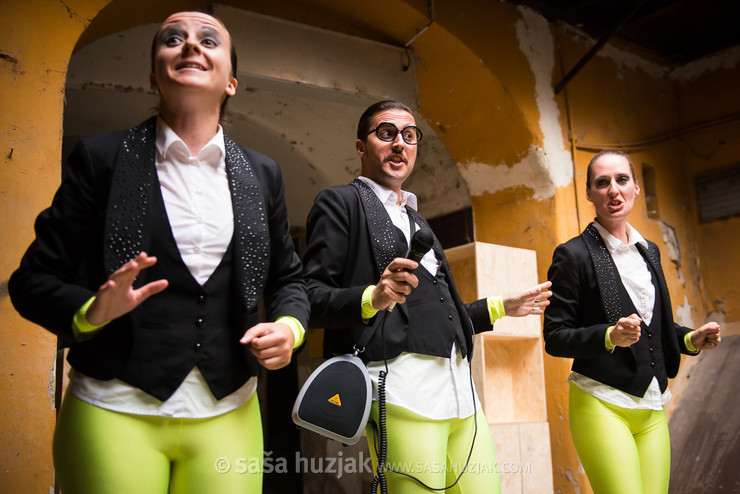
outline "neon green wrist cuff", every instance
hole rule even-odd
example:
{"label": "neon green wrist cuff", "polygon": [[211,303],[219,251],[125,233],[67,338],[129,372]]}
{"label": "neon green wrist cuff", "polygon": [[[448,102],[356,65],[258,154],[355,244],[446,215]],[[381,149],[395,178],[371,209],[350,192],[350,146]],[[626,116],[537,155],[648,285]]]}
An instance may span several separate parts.
{"label": "neon green wrist cuff", "polygon": [[496,296],[492,297],[487,297],[487,305],[491,324],[494,324],[496,320],[500,319],[505,316],[505,310],[502,297],[500,296]]}
{"label": "neon green wrist cuff", "polygon": [[86,316],[87,311],[95,299],[94,295],[74,314],[72,324],[73,329],[77,335],[85,335],[96,331],[109,323],[109,321],[99,325],[92,325],[87,321]]}
{"label": "neon green wrist cuff", "polygon": [[615,326],[609,326],[606,331],[605,336],[605,347],[607,351],[613,351],[616,346],[613,344],[610,338],[610,333],[611,329]]}
{"label": "neon green wrist cuff", "polygon": [[689,352],[698,352],[698,351],[694,346],[691,341],[691,335],[692,335],[694,331],[689,331],[684,337],[684,342],[686,347]]}
{"label": "neon green wrist cuff", "polygon": [[372,306],[372,293],[376,285],[370,285],[364,290],[362,295],[361,310],[361,315],[362,319],[367,320],[373,318],[377,313],[379,311]]}
{"label": "neon green wrist cuff", "polygon": [[293,334],[294,340],[293,350],[294,349],[298,348],[303,342],[305,338],[305,329],[301,323],[295,318],[291,316],[282,316],[277,318],[275,322],[284,324],[288,326],[291,330]]}

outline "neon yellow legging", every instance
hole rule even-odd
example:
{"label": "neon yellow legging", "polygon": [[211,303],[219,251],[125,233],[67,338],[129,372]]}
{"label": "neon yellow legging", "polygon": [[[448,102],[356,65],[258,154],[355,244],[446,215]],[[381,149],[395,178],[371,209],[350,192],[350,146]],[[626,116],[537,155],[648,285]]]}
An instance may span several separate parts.
{"label": "neon yellow legging", "polygon": [[53,446],[53,454],[57,481],[64,494],[111,494],[115,493],[150,494],[208,494],[261,493],[262,472],[263,443],[259,404],[256,394],[240,407],[223,415],[204,419],[181,419],[127,414],[109,411],[87,403],[67,393],[57,421]]}
{"label": "neon yellow legging", "polygon": [[[401,407],[388,404],[386,417],[388,440],[387,464],[392,468],[417,477],[431,487],[440,488],[452,484],[464,466],[470,452],[475,422],[472,416],[465,419],[433,420],[418,415]],[[493,444],[484,412],[480,408],[477,412],[478,430],[468,468],[455,486],[444,492],[458,494],[500,494],[500,482]],[[388,491],[394,494],[432,493],[413,479],[394,472],[386,472]],[[367,434],[374,473],[377,468],[373,428],[368,425]],[[377,423],[378,419],[377,401],[371,407],[371,419]]]}
{"label": "neon yellow legging", "polygon": [[607,403],[587,393],[574,384],[570,382],[569,399],[569,417],[572,438],[582,464],[595,494],[664,494],[668,492],[670,469],[670,443],[668,426],[664,410],[647,410],[627,409]]}

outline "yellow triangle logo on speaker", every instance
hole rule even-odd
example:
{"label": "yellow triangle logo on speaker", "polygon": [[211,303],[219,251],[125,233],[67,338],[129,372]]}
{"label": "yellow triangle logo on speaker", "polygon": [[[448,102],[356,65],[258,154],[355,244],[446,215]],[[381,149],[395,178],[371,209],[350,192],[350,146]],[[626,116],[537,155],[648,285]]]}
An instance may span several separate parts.
{"label": "yellow triangle logo on speaker", "polygon": [[342,406],[340,397],[338,393],[336,394],[327,400],[331,403],[338,406]]}

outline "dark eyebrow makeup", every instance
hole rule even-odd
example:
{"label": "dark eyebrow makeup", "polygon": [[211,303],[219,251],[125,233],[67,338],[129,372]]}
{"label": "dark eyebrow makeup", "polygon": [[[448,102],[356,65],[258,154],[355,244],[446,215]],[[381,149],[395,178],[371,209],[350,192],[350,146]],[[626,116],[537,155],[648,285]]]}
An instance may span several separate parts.
{"label": "dark eyebrow makeup", "polygon": [[[177,35],[183,38],[183,40],[187,39],[187,31],[182,25],[174,24],[162,28],[161,32],[159,34],[159,42],[162,43],[169,37],[173,35]],[[217,42],[218,44],[222,44],[223,42],[222,38],[219,32],[215,27],[205,26],[198,29],[198,33],[199,39],[210,38]]]}
{"label": "dark eyebrow makeup", "polygon": [[180,25],[168,25],[170,26],[163,27],[159,34],[158,38],[160,43],[167,39],[170,36],[174,35],[178,35],[184,38],[185,29]]}
{"label": "dark eyebrow makeup", "polygon": [[206,26],[199,29],[199,34],[201,37],[210,37],[219,43],[219,44],[223,42],[220,34],[218,30],[212,27]]}

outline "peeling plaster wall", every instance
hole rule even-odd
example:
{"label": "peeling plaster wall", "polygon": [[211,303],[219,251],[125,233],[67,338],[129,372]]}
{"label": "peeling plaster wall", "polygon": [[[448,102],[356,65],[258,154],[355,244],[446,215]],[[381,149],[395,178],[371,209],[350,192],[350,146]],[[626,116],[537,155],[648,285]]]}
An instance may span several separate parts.
{"label": "peeling plaster wall", "polygon": [[559,110],[552,85],[552,75],[555,64],[554,57],[554,43],[546,20],[531,10],[521,7],[522,18],[516,22],[516,32],[520,45],[520,49],[526,56],[535,79],[535,97],[540,118],[538,123],[543,142],[542,146],[531,145],[522,160],[514,163],[491,164],[475,162],[462,163],[458,165],[472,195],[477,196],[517,187],[533,188],[532,198],[539,200],[552,198],[557,187],[567,186],[572,180],[573,172],[571,158],[564,144]]}
{"label": "peeling plaster wall", "polygon": [[462,175],[467,182],[468,188],[472,196],[482,196],[488,193],[492,194],[504,190],[519,187],[524,187],[532,190],[532,198],[539,200],[552,198],[555,193],[555,185],[546,167],[547,157],[545,150],[532,145],[523,160],[512,165],[503,164],[493,165],[482,163],[470,162],[458,165]]}
{"label": "peeling plaster wall", "polygon": [[687,64],[671,71],[670,78],[681,84],[685,89],[690,90],[690,83],[705,76],[711,76],[719,71],[722,72],[726,71],[735,72],[740,64],[740,47],[732,47],[722,52]]}
{"label": "peeling plaster wall", "polygon": [[[685,67],[683,71],[677,74],[679,99],[682,109],[681,121],[685,125],[692,125],[702,129],[682,139],[679,145],[686,168],[686,178],[691,186],[685,199],[691,206],[695,204],[693,181],[697,174],[740,163],[740,99],[735,96],[740,83],[740,48],[735,48]],[[734,281],[740,273],[740,260],[736,253],[740,240],[740,216],[699,223],[693,207],[689,222],[695,232],[697,255],[704,287],[702,309],[709,313],[723,312],[725,319],[723,330],[726,334],[740,334],[740,288]]]}
{"label": "peeling plaster wall", "polygon": [[[516,23],[518,37],[521,51],[526,55],[535,78],[535,96],[540,116],[539,124],[543,137],[543,152],[537,155],[542,157],[554,187],[563,187],[569,184],[573,177],[572,162],[570,154],[564,145],[563,132],[561,124],[561,115],[553,88],[553,77],[555,66],[555,49],[554,40],[545,19],[528,9],[521,7],[522,19]],[[546,197],[535,194],[534,198]]]}

